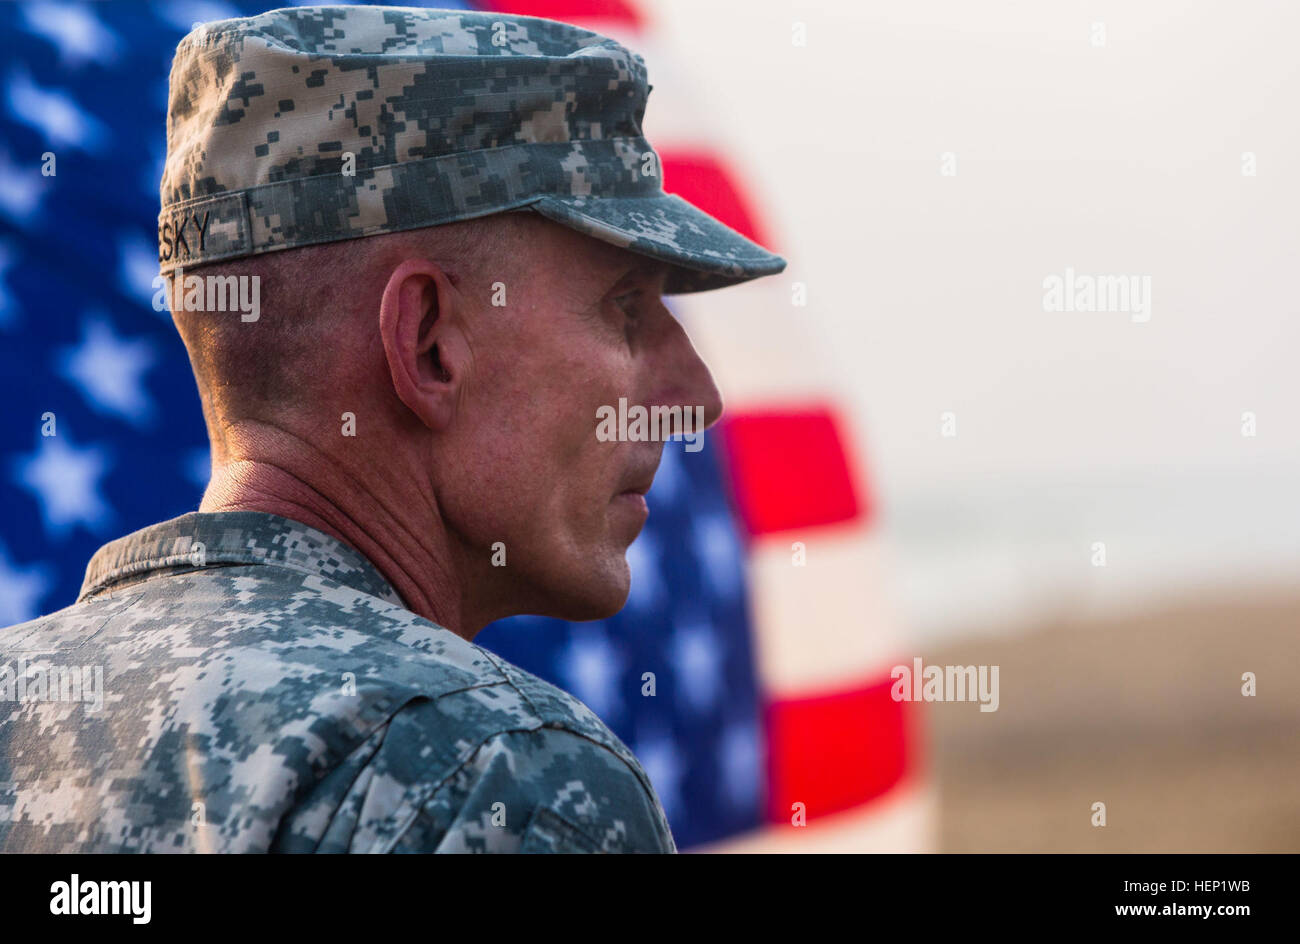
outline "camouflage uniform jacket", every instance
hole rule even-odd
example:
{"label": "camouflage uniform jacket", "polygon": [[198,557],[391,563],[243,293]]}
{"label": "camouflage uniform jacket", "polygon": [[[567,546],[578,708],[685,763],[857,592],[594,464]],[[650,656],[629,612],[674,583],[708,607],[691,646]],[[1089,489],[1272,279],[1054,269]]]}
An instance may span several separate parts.
{"label": "camouflage uniform jacket", "polygon": [[395,591],[361,554],[324,533],[281,517],[254,512],[192,513],[108,543],[91,560],[78,602],[64,610],[0,632],[0,850],[8,852],[465,852],[676,852],[662,808],[644,771],[624,744],[579,700],[406,609]]}

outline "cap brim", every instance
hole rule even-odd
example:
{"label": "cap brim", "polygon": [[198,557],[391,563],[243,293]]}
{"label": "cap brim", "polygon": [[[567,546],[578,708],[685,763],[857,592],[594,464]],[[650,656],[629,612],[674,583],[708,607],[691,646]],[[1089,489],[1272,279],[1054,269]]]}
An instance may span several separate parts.
{"label": "cap brim", "polygon": [[787,262],[676,195],[659,193],[652,196],[590,197],[548,195],[529,208],[556,222],[590,236],[672,265],[665,283],[665,294],[680,294],[724,287],[783,271]]}

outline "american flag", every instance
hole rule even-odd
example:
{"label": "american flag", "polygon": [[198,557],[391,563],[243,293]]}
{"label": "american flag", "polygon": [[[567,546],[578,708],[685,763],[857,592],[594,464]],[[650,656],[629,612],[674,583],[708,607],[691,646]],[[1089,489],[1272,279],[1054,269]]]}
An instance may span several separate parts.
{"label": "american flag", "polygon": [[[519,616],[487,627],[475,641],[576,694],[634,750],[656,786],[681,849],[838,849],[909,850],[927,848],[932,797],[918,761],[912,707],[888,697],[896,636],[881,603],[877,530],[861,464],[847,443],[844,411],[812,360],[789,355],[783,365],[803,377],[776,384],[751,353],[763,336],[787,344],[795,315],[787,278],[673,302],[719,379],[729,411],[700,452],[670,442],[650,495],[651,518],[628,555],[633,577],[628,606],[609,621],[582,623]],[[166,311],[155,310],[156,230],[170,61],[177,42],[196,22],[257,13],[279,4],[193,0],[101,4],[38,0],[0,6],[4,99],[0,119],[0,379],[0,470],[7,484],[0,526],[0,625],[10,625],[68,605],[76,598],[87,559],[106,540],[196,509],[209,475],[206,435],[187,357]],[[477,5],[481,8],[561,19],[613,36],[645,55],[654,84],[646,130],[660,152],[666,188],[797,261],[764,231],[760,213],[707,120],[688,121],[690,80],[645,12],[620,0],[537,0]]]}

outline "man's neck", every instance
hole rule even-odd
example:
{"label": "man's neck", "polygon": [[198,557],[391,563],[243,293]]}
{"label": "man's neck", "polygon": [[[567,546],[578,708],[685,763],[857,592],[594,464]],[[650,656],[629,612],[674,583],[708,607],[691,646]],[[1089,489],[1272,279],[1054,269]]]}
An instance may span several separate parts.
{"label": "man's neck", "polygon": [[410,507],[403,507],[401,519],[369,492],[351,500],[340,496],[355,495],[354,490],[310,482],[293,464],[283,465],[246,457],[217,466],[200,505],[199,512],[256,511],[282,516],[329,534],[360,552],[380,571],[412,611],[471,640],[478,627],[465,631],[461,606],[462,598],[447,560],[450,550],[419,539],[402,520],[409,519]]}

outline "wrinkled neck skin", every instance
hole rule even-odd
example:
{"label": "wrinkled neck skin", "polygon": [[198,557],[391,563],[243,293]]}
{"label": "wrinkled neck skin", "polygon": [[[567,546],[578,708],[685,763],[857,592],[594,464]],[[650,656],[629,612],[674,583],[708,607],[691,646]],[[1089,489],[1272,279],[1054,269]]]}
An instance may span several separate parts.
{"label": "wrinkled neck skin", "polygon": [[469,640],[490,620],[474,614],[458,576],[456,542],[446,531],[430,490],[411,484],[394,488],[376,472],[374,482],[360,482],[337,457],[327,455],[299,440],[257,429],[250,435],[223,436],[223,455],[214,465],[212,478],[200,504],[199,512],[254,511],[278,515],[308,525],[341,540],[364,555],[390,583],[410,610]]}

